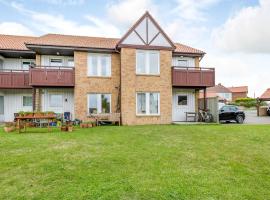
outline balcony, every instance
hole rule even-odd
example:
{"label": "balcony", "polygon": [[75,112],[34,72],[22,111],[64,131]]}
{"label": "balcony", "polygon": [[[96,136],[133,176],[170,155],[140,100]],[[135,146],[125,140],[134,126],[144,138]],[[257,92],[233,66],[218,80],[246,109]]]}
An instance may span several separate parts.
{"label": "balcony", "polygon": [[75,71],[73,67],[66,67],[60,66],[62,67],[42,66],[35,66],[30,68],[29,73],[29,84],[32,86],[42,86],[46,87],[47,86],[52,87],[50,86],[59,87],[74,87],[75,83]]}
{"label": "balcony", "polygon": [[27,70],[11,70],[5,69],[0,71],[0,88],[3,89],[16,89],[14,88],[20,89],[31,88],[31,86],[29,84],[29,71]]}
{"label": "balcony", "polygon": [[172,70],[172,84],[173,86],[184,87],[197,87],[201,88],[206,87],[211,87],[215,85],[215,69],[213,68],[208,68],[180,67],[173,67]]}

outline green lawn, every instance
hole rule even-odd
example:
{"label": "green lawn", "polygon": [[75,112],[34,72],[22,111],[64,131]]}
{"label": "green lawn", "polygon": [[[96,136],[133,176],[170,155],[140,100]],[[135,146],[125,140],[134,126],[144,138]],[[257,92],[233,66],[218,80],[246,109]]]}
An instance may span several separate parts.
{"label": "green lawn", "polygon": [[219,199],[234,199],[239,200],[244,199],[257,200],[270,199],[270,126],[232,125],[161,125],[155,126],[119,127],[115,126],[99,127],[88,129],[79,129],[72,133],[65,133],[55,130],[51,133],[46,133],[47,129],[31,129],[26,133],[21,134],[15,133],[0,133],[0,199],[102,199],[185,199],[189,200],[194,199],[210,200]]}

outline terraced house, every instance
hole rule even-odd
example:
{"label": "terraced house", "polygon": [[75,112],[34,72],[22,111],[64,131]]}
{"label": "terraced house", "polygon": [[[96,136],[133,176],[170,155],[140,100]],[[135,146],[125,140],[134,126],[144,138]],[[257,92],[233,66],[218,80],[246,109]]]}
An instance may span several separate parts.
{"label": "terraced house", "polygon": [[198,99],[199,91],[215,85],[215,71],[211,68],[200,68],[200,60],[204,57],[204,52],[172,41],[147,11],[130,29],[121,39],[67,35],[47,34],[40,37],[29,37],[5,35],[0,35],[0,115],[1,121],[12,121],[15,113],[22,110],[27,111],[37,110],[46,111],[53,111],[57,113],[72,112],[72,117],[87,121],[89,114],[104,113],[121,113],[121,120],[123,125],[146,124],[167,124],[173,121],[185,121],[185,112],[195,112],[198,108]]}

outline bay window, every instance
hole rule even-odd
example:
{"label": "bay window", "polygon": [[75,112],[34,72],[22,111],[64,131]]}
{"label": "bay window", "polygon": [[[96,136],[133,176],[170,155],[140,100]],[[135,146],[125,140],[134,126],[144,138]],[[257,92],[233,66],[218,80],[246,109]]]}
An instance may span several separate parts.
{"label": "bay window", "polygon": [[136,53],[136,74],[156,75],[158,75],[160,72],[160,60],[159,51],[141,50],[137,50]]}
{"label": "bay window", "polygon": [[90,114],[107,113],[111,113],[111,94],[88,94],[88,113]]}
{"label": "bay window", "polygon": [[160,113],[160,98],[159,93],[155,92],[146,92],[148,93],[142,92],[138,92],[136,95],[136,110],[137,115],[159,115]]}
{"label": "bay window", "polygon": [[111,76],[111,55],[107,54],[96,54],[90,53],[92,54],[88,54],[88,76],[101,76],[107,77]]}

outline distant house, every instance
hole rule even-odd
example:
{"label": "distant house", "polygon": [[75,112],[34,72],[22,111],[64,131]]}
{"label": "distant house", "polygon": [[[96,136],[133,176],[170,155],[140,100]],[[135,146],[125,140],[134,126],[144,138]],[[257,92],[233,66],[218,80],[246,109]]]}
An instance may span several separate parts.
{"label": "distant house", "polygon": [[259,98],[260,100],[269,101],[270,101],[270,88],[266,89],[266,90]]}
{"label": "distant house", "polygon": [[229,87],[227,88],[231,91],[232,95],[232,101],[234,101],[239,98],[246,98],[248,94],[248,86],[239,86],[237,87]]}
{"label": "distant house", "polygon": [[[214,86],[215,87],[211,87],[207,88],[206,93],[206,97],[209,98],[213,97],[217,97],[219,98],[219,102],[228,102],[232,101],[232,94],[231,89],[230,91],[227,87],[223,86],[220,82],[219,84]],[[200,98],[203,98],[203,93],[201,91],[200,95]]]}

